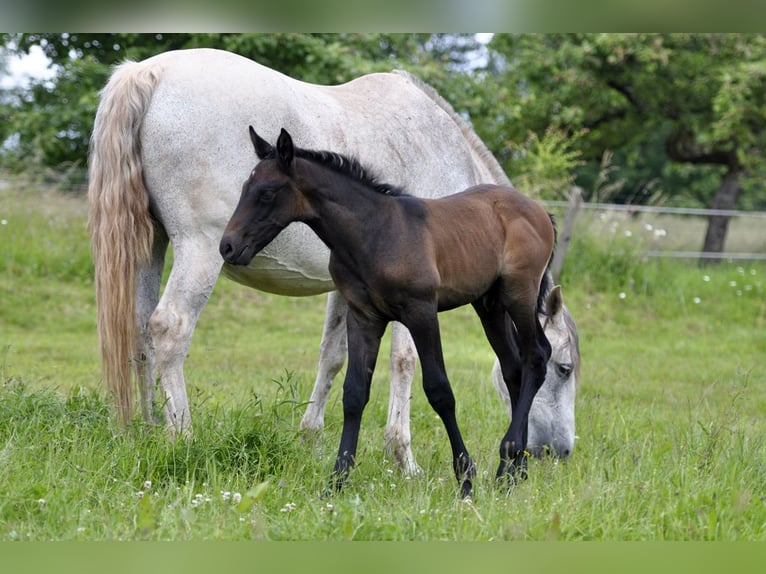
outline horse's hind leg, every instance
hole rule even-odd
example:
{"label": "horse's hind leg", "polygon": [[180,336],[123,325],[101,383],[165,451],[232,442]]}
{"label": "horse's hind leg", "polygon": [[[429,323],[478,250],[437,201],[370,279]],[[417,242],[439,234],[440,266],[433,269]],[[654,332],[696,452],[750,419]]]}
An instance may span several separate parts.
{"label": "horse's hind leg", "polygon": [[394,321],[391,331],[391,345],[390,366],[391,376],[388,415],[384,436],[387,450],[392,453],[397,464],[407,476],[419,475],[422,471],[413,455],[411,445],[410,418],[410,405],[411,389],[417,363],[417,353],[411,335],[404,325]]}
{"label": "horse's hind leg", "polygon": [[137,293],[136,306],[137,322],[139,333],[138,355],[135,359],[135,366],[140,388],[140,396],[142,412],[144,420],[153,424],[159,424],[154,411],[154,400],[156,396],[154,347],[149,329],[150,318],[158,304],[160,287],[168,241],[165,231],[159,225],[155,226],[151,260],[149,265],[140,269],[137,278]]}
{"label": "horse's hind leg", "polygon": [[165,289],[158,305],[150,319],[149,325],[155,351],[156,369],[163,393],[165,421],[172,434],[188,434],[191,430],[191,417],[183,372],[183,365],[199,315],[213,290],[222,262],[215,243],[202,241],[198,243],[186,241],[177,245],[174,243],[174,263]]}

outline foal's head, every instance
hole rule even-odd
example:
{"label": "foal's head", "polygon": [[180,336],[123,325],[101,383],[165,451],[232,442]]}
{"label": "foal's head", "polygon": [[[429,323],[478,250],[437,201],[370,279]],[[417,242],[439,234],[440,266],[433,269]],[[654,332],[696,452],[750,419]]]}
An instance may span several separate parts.
{"label": "foal's head", "polygon": [[387,195],[403,195],[403,189],[381,182],[355,159],[335,152],[307,150],[295,147],[292,138],[286,130],[282,129],[275,147],[263,140],[250,125],[249,132],[257,156],[260,160],[243,185],[239,202],[227,225],[219,247],[221,255],[227,263],[235,265],[248,265],[255,255],[277,236],[292,221],[308,221],[314,213],[307,196],[322,188],[328,189],[343,188],[350,185]]}
{"label": "foal's head", "polygon": [[256,154],[260,160],[243,185],[239,202],[225,229],[219,248],[222,256],[226,262],[236,265],[248,265],[255,255],[276,237],[289,223],[302,219],[305,215],[306,206],[302,195],[294,184],[293,177],[295,169],[295,149],[290,135],[283,129],[278,139],[276,148],[261,138],[250,125],[249,130]]}

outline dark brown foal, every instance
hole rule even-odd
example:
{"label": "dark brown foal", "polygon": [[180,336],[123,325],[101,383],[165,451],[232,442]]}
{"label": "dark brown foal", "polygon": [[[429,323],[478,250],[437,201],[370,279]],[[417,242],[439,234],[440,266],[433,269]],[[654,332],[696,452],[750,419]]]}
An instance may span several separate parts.
{"label": "dark brown foal", "polygon": [[410,330],[420,358],[426,397],[445,425],[452,449],[453,468],[463,496],[470,496],[475,467],[463,441],[455,415],[455,399],[445,370],[437,312],[471,303],[480,317],[487,337],[500,362],[513,407],[513,419],[501,442],[497,478],[525,476],[527,427],[531,402],[544,380],[551,348],[537,319],[541,293],[556,234],[549,214],[538,204],[510,187],[483,184],[441,199],[420,199],[403,194],[398,188],[376,182],[358,162],[338,154],[297,149],[284,129],[275,149],[251,130],[251,137],[260,161],[244,185],[240,201],[226,228],[219,250],[229,264],[245,265],[289,223],[300,220],[310,226],[331,251],[330,272],[339,291],[349,304],[348,329],[349,361],[343,390],[344,422],[333,478],[339,488],[354,464],[363,410],[368,402],[372,376],[382,336],[389,321],[398,320]]}

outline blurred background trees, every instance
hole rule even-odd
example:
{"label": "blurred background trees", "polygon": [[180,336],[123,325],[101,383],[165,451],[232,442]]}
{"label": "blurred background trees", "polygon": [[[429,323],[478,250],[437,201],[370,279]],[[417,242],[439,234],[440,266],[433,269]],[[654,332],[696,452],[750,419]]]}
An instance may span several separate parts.
{"label": "blurred background trees", "polygon": [[[643,204],[665,202],[673,205],[727,209],[766,209],[765,163],[766,93],[766,34],[319,34],[216,34],[0,34],[0,77],[7,68],[8,59],[39,46],[50,60],[54,78],[5,88],[0,92],[0,168],[30,174],[67,171],[72,177],[83,177],[90,131],[100,89],[108,78],[110,66],[127,58],[142,59],[166,50],[197,47],[213,47],[234,51],[294,77],[316,83],[338,84],[368,72],[405,68],[434,86],[473,126],[504,167],[514,184],[527,193],[549,199],[561,199],[573,183],[583,188],[585,200]],[[720,251],[725,237],[727,218],[710,218],[704,251]]]}

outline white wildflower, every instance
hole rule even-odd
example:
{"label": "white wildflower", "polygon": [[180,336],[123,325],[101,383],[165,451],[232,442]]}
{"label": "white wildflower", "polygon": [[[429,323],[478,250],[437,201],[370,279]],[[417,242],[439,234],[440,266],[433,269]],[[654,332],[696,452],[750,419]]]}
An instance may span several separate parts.
{"label": "white wildflower", "polygon": [[280,509],[280,512],[284,512],[287,513],[291,512],[296,508],[296,504],[291,502],[286,504]]}

